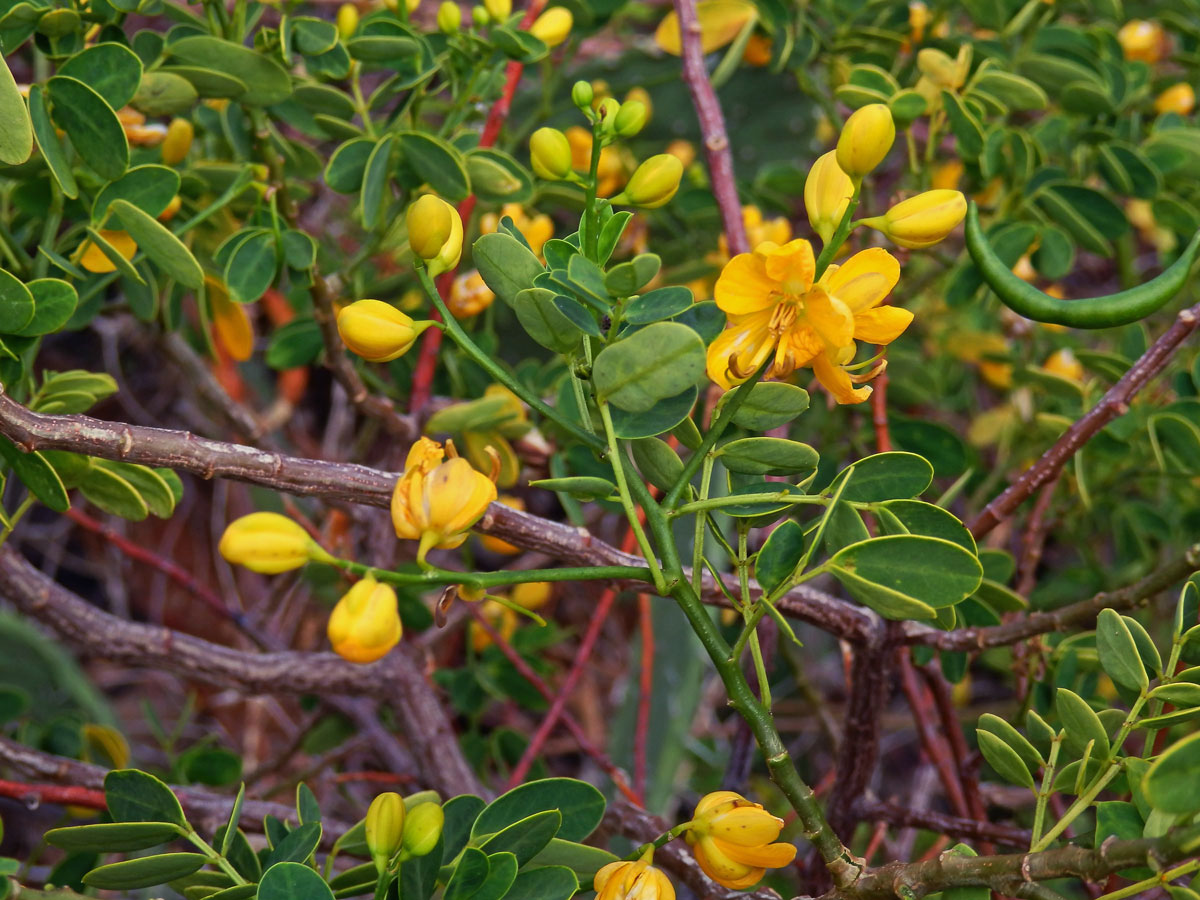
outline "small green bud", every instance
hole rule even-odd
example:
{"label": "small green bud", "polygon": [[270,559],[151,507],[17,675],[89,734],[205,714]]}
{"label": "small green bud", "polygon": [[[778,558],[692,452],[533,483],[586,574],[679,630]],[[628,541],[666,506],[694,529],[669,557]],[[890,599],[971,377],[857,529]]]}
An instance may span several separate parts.
{"label": "small green bud", "polygon": [[573,85],[571,95],[573,103],[579,108],[585,110],[590,110],[591,108],[594,96],[594,91],[590,82],[583,80],[579,80]]}
{"label": "small green bud", "polygon": [[603,128],[607,131],[611,132],[614,127],[614,122],[618,114],[620,107],[619,103],[615,98],[607,97],[598,104],[597,113]]}
{"label": "small green bud", "polygon": [[444,813],[441,805],[432,802],[420,804],[409,810],[403,834],[403,847],[410,857],[421,857],[431,853],[441,836],[444,824]]}
{"label": "small green bud", "polygon": [[549,127],[542,127],[535,131],[530,139],[531,165],[535,174],[546,180],[563,180],[570,176],[572,169],[572,158],[570,144],[564,133]]}
{"label": "small green bud", "polygon": [[648,111],[644,103],[636,100],[628,100],[620,106],[613,123],[615,131],[619,136],[627,138],[632,137],[641,131],[647,121]]}
{"label": "small green bud", "polygon": [[444,0],[437,10],[436,20],[439,30],[446,34],[451,34],[457,32],[461,26],[462,12],[458,4],[452,0]]}
{"label": "small green bud", "polygon": [[487,26],[491,20],[487,10],[482,6],[477,5],[471,8],[472,21],[477,28],[482,28]]}
{"label": "small green bud", "polygon": [[377,870],[381,874],[385,871],[391,858],[404,844],[406,812],[403,800],[398,793],[388,792],[379,795],[373,800],[368,810],[365,823],[366,843]]}

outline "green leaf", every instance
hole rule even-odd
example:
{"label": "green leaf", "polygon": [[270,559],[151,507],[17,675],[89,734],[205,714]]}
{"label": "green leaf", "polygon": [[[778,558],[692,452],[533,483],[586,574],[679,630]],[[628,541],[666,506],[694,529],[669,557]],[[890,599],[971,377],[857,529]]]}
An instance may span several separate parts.
{"label": "green leaf", "polygon": [[496,232],[482,236],[473,243],[472,259],[484,281],[495,294],[511,306],[515,306],[515,299],[520,292],[533,287],[534,279],[546,271],[535,255],[517,239],[507,234]]}
{"label": "green leaf", "polygon": [[265,861],[263,866],[268,870],[277,863],[292,862],[303,863],[309,858],[320,844],[322,833],[322,825],[317,821],[298,826],[289,832],[285,838],[278,842]]}
{"label": "green leaf", "polygon": [[204,70],[213,71],[237,79],[245,88],[245,92],[237,98],[241,103],[254,106],[270,106],[286,100],[292,92],[291,80],[287,71],[274,59],[242,45],[207,35],[190,35],[170,43],[166,49],[167,55],[177,62]]}
{"label": "green leaf", "polygon": [[150,216],[156,217],[164,211],[179,191],[181,178],[176,170],[161,165],[144,165],[129,169],[122,177],[106,185],[98,194],[92,208],[92,218],[94,222],[102,222],[112,202],[117,199],[126,200]]}
{"label": "green leaf", "polygon": [[560,866],[548,866],[542,868],[528,869],[518,874],[507,896],[524,900],[570,900],[580,888],[579,881],[573,872],[568,868]]}
{"label": "green leaf", "polygon": [[51,117],[65,130],[79,156],[96,172],[108,179],[118,179],[129,166],[129,148],[124,130],[114,111],[96,91],[82,82],[66,76],[54,76],[47,81],[47,88],[53,108]]}
{"label": "green leaf", "polygon": [[1081,756],[1087,744],[1093,741],[1092,757],[1099,759],[1106,757],[1109,751],[1109,743],[1107,734],[1101,719],[1082,697],[1066,688],[1059,687],[1057,692],[1056,707],[1061,722],[1066,732],[1064,747],[1076,756]]}
{"label": "green leaf", "polygon": [[[919,500],[900,499],[886,502],[882,507],[894,517],[895,523],[902,527],[903,532],[890,527],[885,527],[886,533],[909,533],[941,538],[956,543],[972,554],[976,553],[977,545],[970,532],[958,518],[938,506]],[[858,477],[857,465],[854,477]]]}
{"label": "green leaf", "polygon": [[391,155],[394,139],[388,134],[378,142],[368,158],[362,181],[360,206],[364,227],[369,230],[373,230],[378,223],[390,194],[388,190],[388,177],[391,166]]}
{"label": "green leaf", "polygon": [[630,211],[618,211],[602,226],[598,240],[597,259],[600,265],[605,265],[613,253],[620,238],[633,215]]}
{"label": "green leaf", "polygon": [[[874,502],[914,498],[924,492],[932,482],[934,472],[932,466],[925,458],[913,453],[896,451],[876,454],[853,463],[853,478],[843,494],[842,499],[853,502]],[[832,495],[851,470],[847,468],[835,478],[832,484],[826,489],[826,493]]]}
{"label": "green leaf", "polygon": [[99,94],[112,109],[119,109],[130,103],[137,91],[142,78],[143,68],[142,62],[134,52],[122,44],[114,42],[103,42],[90,47],[72,57],[58,68],[57,74],[71,77],[89,86]]}
{"label": "green leaf", "polygon": [[490,870],[488,856],[480,850],[469,846],[462,853],[446,886],[442,900],[467,900],[487,881]]}
{"label": "green leaf", "polygon": [[574,254],[568,260],[566,281],[561,278],[561,273],[555,272],[556,279],[566,288],[571,290],[585,299],[589,298],[599,304],[601,308],[606,308],[612,299],[605,284],[604,274],[598,266],[582,254]]}
{"label": "green leaf", "polygon": [[1154,761],[1142,782],[1142,788],[1145,798],[1155,810],[1173,814],[1190,814],[1200,810],[1200,733],[1194,733],[1172,745]]}
{"label": "green leaf", "polygon": [[592,379],[598,397],[620,408],[635,412],[647,412],[661,399],[674,396],[695,385],[703,375],[705,367],[705,348],[700,336],[691,328],[675,322],[658,322],[650,325],[628,337],[607,346],[594,360]]}
{"label": "green leaf", "polygon": [[190,81],[180,75],[170,72],[157,70],[144,73],[136,93],[131,102],[132,106],[147,115],[152,117],[183,114],[191,110],[199,100],[199,93]]}
{"label": "green leaf", "polygon": [[669,490],[683,471],[683,464],[678,455],[666,442],[653,436],[632,442],[631,449],[634,461],[645,480],[661,490]]}
{"label": "green leaf", "polygon": [[244,96],[249,90],[245,82],[229,73],[200,66],[169,65],[155,71],[178,76],[189,82],[200,97],[236,100]]}
{"label": "green leaf", "polygon": [[530,862],[531,867],[552,866],[564,866],[572,870],[582,882],[590,883],[599,869],[606,865],[619,859],[616,855],[605,850],[587,845],[555,838],[539,853]]}
{"label": "green leaf", "polygon": [[[894,535],[874,538],[851,545],[839,551],[827,563],[831,572],[857,599],[889,618],[932,618],[935,610],[955,605],[975,592],[982,578],[982,568],[976,556],[956,544],[940,539],[914,535]],[[842,495],[852,490],[857,477],[857,475]]]}
{"label": "green leaf", "polygon": [[752,475],[775,474],[793,474],[815,469],[819,462],[819,454],[810,445],[782,438],[764,437],[752,437],[732,441],[721,446],[715,454],[729,471]]}
{"label": "green leaf", "polygon": [[115,820],[125,822],[168,822],[186,828],[187,823],[177,797],[166,784],[159,779],[142,771],[131,769],[112,770],[105,776],[104,785],[106,803],[109,813]]}
{"label": "green leaf", "polygon": [[[173,514],[176,503],[175,495],[167,481],[158,471],[142,465],[95,459],[92,463],[92,469],[106,469],[119,477],[131,486],[141,499],[149,512],[160,518],[168,518]],[[86,497],[88,490],[83,490]]]}
{"label": "green leaf", "polygon": [[162,885],[195,873],[207,863],[207,857],[197,853],[170,853],[144,857],[98,867],[83,876],[83,883],[91,887],[103,890],[128,890]]}
{"label": "green leaf", "polygon": [[130,482],[111,469],[94,466],[89,469],[79,484],[80,491],[89,501],[105,511],[132,521],[143,521],[149,514],[148,506],[139,493]]}
{"label": "green leaf", "polygon": [[608,293],[615,297],[627,297],[633,295],[657,276],[661,267],[661,258],[651,253],[644,253],[627,262],[621,263],[605,274],[604,281],[605,287]]}
{"label": "green leaf", "polygon": [[530,486],[556,492],[566,493],[579,500],[600,500],[615,496],[617,492],[616,485],[603,478],[592,476],[569,476],[565,477],[535,480],[529,482]]}
{"label": "green leaf", "polygon": [[505,897],[517,877],[518,867],[514,854],[505,852],[493,854],[489,858],[489,871],[488,878],[472,897],[471,900],[500,900]]}
{"label": "green leaf", "polygon": [[1053,220],[1066,229],[1082,247],[1093,252],[1108,256],[1111,252],[1110,241],[1124,234],[1128,229],[1128,222],[1122,210],[1111,200],[1099,192],[1085,186],[1059,182],[1045,186],[1036,193],[1036,204]]}
{"label": "green leaf", "polygon": [[194,290],[202,289],[204,282],[204,272],[189,249],[168,229],[154,218],[124,199],[115,199],[110,208],[124,227],[150,259],[181,284]]}
{"label": "green leaf", "polygon": [[1114,682],[1132,690],[1145,690],[1149,684],[1149,677],[1144,666],[1132,633],[1120,614],[1107,607],[1099,613],[1096,626],[1096,643],[1101,665]]}
{"label": "green leaf", "polygon": [[274,232],[266,229],[256,229],[247,237],[238,243],[229,256],[224,269],[224,279],[231,299],[239,303],[249,303],[259,299],[274,282],[278,268],[278,251]]}
{"label": "green leaf", "polygon": [[540,345],[561,354],[569,354],[579,346],[581,338],[580,330],[556,305],[554,291],[544,288],[528,288],[517,293],[511,304],[520,323],[530,337]]}
{"label": "green leaf", "polygon": [[445,819],[443,827],[443,841],[447,861],[454,858],[466,845],[470,837],[471,828],[475,820],[486,805],[482,799],[474,795],[467,794],[454,797],[442,805]]}
{"label": "green leaf", "polygon": [[527,783],[504,794],[491,803],[480,813],[471,830],[472,837],[494,834],[514,823],[538,812],[557,809],[562,815],[562,824],[557,836],[568,841],[581,841],[587,838],[600,823],[605,809],[605,798],[595,787],[585,782],[568,778],[549,778]]}
{"label": "green leaf", "polygon": [[1162,177],[1159,171],[1143,152],[1134,146],[1114,141],[1109,141],[1097,145],[1096,150],[1100,171],[1111,188],[1121,194],[1146,199],[1154,199],[1162,191]]}
{"label": "green leaf", "polygon": [[483,842],[480,847],[485,853],[512,852],[516,858],[519,866],[523,865],[539,853],[557,833],[562,823],[562,814],[557,810],[547,810],[533,814],[510,825]]}
{"label": "green leaf", "polygon": [[119,251],[96,229],[89,226],[84,229],[88,240],[95,244],[113,264],[116,270],[121,276],[129,279],[137,284],[145,285],[145,280],[134,265]]}
{"label": "green leaf", "polygon": [[32,292],[24,283],[5,270],[0,268],[0,334],[17,334],[34,322],[36,305]]}
{"label": "green leaf", "polygon": [[690,308],[695,300],[689,288],[681,286],[670,286],[653,290],[639,296],[634,297],[626,304],[624,312],[624,321],[632,325],[641,325],[672,318]]}
{"label": "green leaf", "polygon": [[347,42],[346,47],[351,56],[362,61],[372,63],[395,63],[401,60],[418,57],[421,51],[419,43],[412,38],[400,35],[367,35],[354,38]]}
{"label": "green leaf", "polygon": [[494,44],[502,53],[519,62],[527,64],[536,62],[546,56],[549,50],[546,44],[529,32],[501,26],[491,28],[489,35]]}
{"label": "green leaf", "polygon": [[23,483],[38,500],[56,512],[65,512],[70,506],[70,500],[62,481],[58,474],[40,451],[23,452],[5,438],[0,437],[0,456],[13,470],[18,479]]}
{"label": "green leaf", "polygon": [[1046,108],[1048,104],[1048,98],[1045,92],[1036,82],[1017,74],[992,68],[978,74],[973,87],[993,95],[1014,111],[1039,110]]}
{"label": "green leaf", "polygon": [[463,200],[470,192],[470,182],[462,154],[452,145],[427,133],[412,131],[398,131],[395,136],[404,164],[411,168],[419,178],[445,199],[455,202]]}
{"label": "green leaf", "polygon": [[[767,382],[754,385],[734,416],[733,423],[747,430],[762,432],[788,424],[809,408],[810,399],[808,392],[794,385],[781,382]],[[716,408],[719,412],[733,392],[725,392]]]}
{"label": "green leaf", "polygon": [[956,138],[956,142],[959,153],[965,159],[971,161],[978,159],[984,145],[984,135],[982,126],[977,118],[961,100],[952,92],[943,89],[942,94],[943,106],[950,128]]}
{"label": "green leaf", "polygon": [[1006,744],[1014,751],[1031,773],[1046,763],[1034,745],[1010,723],[1006,720],[995,715],[988,713],[979,718],[978,729],[982,732],[988,732],[994,735]]}
{"label": "green leaf", "polygon": [[273,334],[265,358],[267,365],[273,369],[280,370],[306,365],[316,360],[325,347],[319,326],[311,316],[299,317],[279,328]]}
{"label": "green leaf", "polygon": [[333,892],[321,876],[309,866],[296,862],[280,862],[265,871],[258,887],[257,900],[334,900]]}
{"label": "green leaf", "polygon": [[643,412],[630,412],[614,407],[611,411],[614,433],[619,438],[627,440],[635,440],[662,434],[678,426],[688,417],[698,398],[698,387],[692,386],[675,396],[664,399],[655,404],[650,410]]}
{"label": "green leaf", "polygon": [[[30,87],[29,98],[29,111],[33,134],[43,158],[60,188],[67,197],[73,199],[78,196],[78,187],[64,148],[49,114],[43,85],[33,83]],[[3,94],[3,73],[0,73],[0,94]],[[1,149],[3,139],[0,139]]]}
{"label": "green leaf", "polygon": [[9,165],[20,165],[30,157],[33,147],[33,134],[29,114],[14,78],[5,61],[0,58],[0,162]]}
{"label": "green leaf", "polygon": [[788,519],[778,525],[770,534],[756,557],[755,566],[755,576],[760,585],[768,592],[772,592],[782,584],[792,573],[802,558],[805,548],[804,529],[797,521]]}
{"label": "green leaf", "polygon": [[136,823],[105,823],[52,829],[44,834],[47,842],[69,853],[90,852],[115,852],[143,850],[171,841],[180,836],[182,832],[178,826],[169,823],[140,822]]}
{"label": "green leaf", "polygon": [[508,154],[494,148],[476,148],[466,153],[465,162],[472,191],[481,201],[494,203],[527,202],[533,197],[532,175]]}
{"label": "green leaf", "polygon": [[1017,753],[1003,740],[991,732],[980,730],[977,734],[980,751],[989,764],[1007,781],[1030,789],[1034,789],[1034,781],[1030,771]]}

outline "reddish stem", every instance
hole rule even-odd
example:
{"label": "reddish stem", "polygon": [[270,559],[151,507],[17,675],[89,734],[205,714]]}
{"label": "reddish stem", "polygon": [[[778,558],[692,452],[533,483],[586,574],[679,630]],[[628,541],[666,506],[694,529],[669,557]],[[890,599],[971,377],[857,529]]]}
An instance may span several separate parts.
{"label": "reddish stem", "polygon": [[904,650],[901,654],[902,687],[914,717],[920,742],[926,755],[935,766],[950,804],[958,816],[965,817],[969,815],[966,799],[948,747],[944,743],[933,720],[935,714],[932,708],[932,701],[924,687],[917,678],[908,651]]}
{"label": "reddish stem", "polygon": [[[890,452],[893,448],[889,426],[887,408],[887,397],[888,377],[885,370],[879,374],[873,381],[873,391],[871,395],[872,419],[876,438],[877,452]],[[882,352],[885,348],[879,345],[876,352]]]}
{"label": "reddish stem", "polygon": [[71,805],[101,810],[106,808],[105,796],[102,790],[69,785],[34,785],[4,780],[0,780],[0,796],[11,798],[26,803],[48,803],[62,805]]}
{"label": "reddish stem", "polygon": [[649,595],[643,593],[638,595],[639,622],[642,641],[639,692],[634,739],[634,786],[640,797],[645,798],[647,782],[647,741],[650,717],[652,707],[655,646],[655,639],[651,604]]}

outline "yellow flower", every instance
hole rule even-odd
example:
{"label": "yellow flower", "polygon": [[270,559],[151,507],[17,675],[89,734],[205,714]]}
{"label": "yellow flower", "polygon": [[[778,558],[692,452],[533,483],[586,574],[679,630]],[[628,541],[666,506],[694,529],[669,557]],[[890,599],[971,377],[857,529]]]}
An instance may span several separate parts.
{"label": "yellow flower", "polygon": [[417,322],[390,304],[375,299],[363,299],[350,304],[338,312],[337,325],[339,335],[348,348],[357,355],[371,362],[382,363],[398,358],[410,349],[418,337],[431,323],[427,321]]}
{"label": "yellow flower", "polygon": [[447,307],[456,318],[466,318],[477,315],[487,309],[495,299],[495,295],[487,286],[476,269],[455,277],[447,301]]}
{"label": "yellow flower", "polygon": [[773,52],[773,43],[771,39],[762,34],[752,34],[746,44],[743,54],[743,62],[754,67],[764,67],[770,64]]}
{"label": "yellow flower", "polygon": [[460,546],[466,539],[469,529],[484,513],[497,496],[494,480],[478,472],[464,459],[457,456],[452,443],[447,442],[446,451],[451,458],[443,460],[443,446],[428,438],[422,437],[410,449],[404,472],[398,481],[392,497],[391,512],[394,528],[399,539],[419,540],[418,560],[423,562],[427,551],[435,547],[446,549]]}
{"label": "yellow flower", "polygon": [[988,384],[1000,390],[1006,390],[1012,386],[1013,367],[1011,363],[996,357],[1006,357],[1010,351],[1008,341],[1002,336],[997,334],[968,332],[956,336],[951,348],[955,356],[965,362],[977,364],[981,376]]}
{"label": "yellow flower", "polygon": [[164,209],[157,217],[158,220],[165,223],[171,220],[180,210],[182,203],[180,195],[176,194],[171,199],[168,204]]}
{"label": "yellow flower", "polygon": [[[490,535],[481,535],[480,540],[484,547],[494,553],[508,555],[519,553],[520,548],[500,538]],[[519,497],[508,495],[499,497],[498,502],[507,507],[521,511],[525,511],[525,502]]]}
{"label": "yellow flower", "polygon": [[[651,157],[642,162],[632,176],[623,194],[628,203],[645,208],[657,208],[666,204],[677,193],[683,173],[682,162],[674,155],[663,153]],[[615,204],[621,202],[619,197],[613,200]]]}
{"label": "yellow flower", "polygon": [[852,178],[860,179],[878,166],[888,154],[895,139],[895,126],[891,111],[886,104],[876,103],[861,107],[848,118],[839,137],[836,153],[836,161],[841,170]]}
{"label": "yellow flower", "polygon": [[213,326],[218,342],[228,355],[236,361],[243,362],[249,359],[253,352],[254,335],[252,326],[244,305],[232,301],[224,284],[213,275],[205,275],[205,284],[210,305]]}
{"label": "yellow flower", "polygon": [[[767,241],[785,245],[792,238],[793,232],[790,222],[783,216],[766,219],[758,205],[748,204],[742,207],[743,224],[746,231],[748,245],[755,247]],[[722,232],[718,238],[718,253],[707,255],[706,260],[718,266],[722,266],[730,260],[726,236]],[[711,283],[705,286],[704,291],[711,289]]]}
{"label": "yellow flower", "polygon": [[837,151],[831,151],[819,157],[808,173],[804,188],[804,201],[810,224],[824,242],[828,242],[842,220],[854,192],[854,186],[850,177],[838,166]]}
{"label": "yellow flower", "polygon": [[573,15],[567,8],[556,6],[545,11],[530,25],[529,32],[551,48],[558,46],[567,38],[573,26]]}
{"label": "yellow flower", "polygon": [[931,18],[929,10],[926,4],[920,0],[913,0],[908,4],[910,29],[909,40],[914,44],[920,43],[924,37],[925,30]]}
{"label": "yellow flower", "polygon": [[160,150],[163,162],[167,165],[176,165],[185,159],[191,147],[194,136],[194,127],[189,120],[177,117],[173,119],[167,128]]}
{"label": "yellow flower", "polygon": [[378,872],[382,874],[391,858],[402,845],[406,810],[403,800],[396,792],[387,792],[377,796],[370,805],[365,820],[365,836],[367,847]]}
{"label": "yellow flower", "polygon": [[341,598],[330,615],[327,626],[327,635],[336,653],[348,661],[363,664],[373,662],[383,657],[399,642],[402,634],[402,624],[398,613],[396,593],[392,587],[378,582],[368,576],[357,583]]}
{"label": "yellow flower", "polygon": [[545,242],[553,237],[554,227],[553,222],[549,216],[541,213],[527,214],[522,205],[517,203],[508,203],[503,206],[499,213],[485,213],[480,220],[481,233],[493,233],[498,230],[500,221],[503,217],[509,217],[524,237],[535,255],[541,256]]}
{"label": "yellow flower", "polygon": [[[747,24],[757,19],[756,5],[748,0],[701,0],[696,5],[696,16],[700,26],[702,50],[706,55],[732,42]],[[654,37],[656,43],[664,52],[676,56],[681,55],[682,49],[678,15],[672,10],[659,24]]]}
{"label": "yellow flower", "polygon": [[[103,251],[100,246],[88,239],[84,242],[82,254],[79,259],[80,266],[87,271],[95,273],[106,273],[115,271],[116,266]],[[137,245],[133,238],[125,231],[99,230],[99,235],[127,260],[131,260],[138,250]]]}
{"label": "yellow flower", "polygon": [[262,574],[277,574],[301,567],[311,560],[326,561],[332,559],[308,534],[299,524],[280,514],[268,512],[257,512],[239,518],[228,525],[218,545],[221,556],[232,564],[240,565]]}
{"label": "yellow flower", "polygon": [[1082,365],[1069,348],[1065,348],[1055,351],[1043,364],[1043,369],[1051,373],[1071,381],[1080,382],[1084,379],[1084,370]]}
{"label": "yellow flower", "polygon": [[815,261],[811,243],[800,238],[782,246],[767,241],[752,252],[734,257],[724,268],[715,287],[715,301],[728,316],[729,326],[710,346],[707,359],[708,377],[726,389],[749,378],[775,351],[769,377],[784,378],[801,366],[811,366],[817,378],[840,403],[862,402],[870,394],[870,387],[853,388],[854,379],[842,368],[854,355],[856,339],[886,345],[902,333],[913,318],[911,311],[880,305],[899,279],[899,263],[885,249],[874,248],[859,252],[840,266],[830,265],[818,283],[814,284]]}
{"label": "yellow flower", "polygon": [[731,791],[718,791],[704,796],[697,805],[686,839],[691,844],[697,861],[706,874],[720,885],[733,889],[748,888],[760,881],[767,868],[779,868],[790,864],[796,855],[796,847],[789,842],[776,842],[785,822],[758,805]]}
{"label": "yellow flower", "polygon": [[941,90],[956,92],[962,87],[970,70],[973,54],[973,45],[965,42],[954,59],[936,48],[924,48],[917,54],[917,65],[922,74],[914,88],[926,101],[928,112],[932,113],[942,108]]}
{"label": "yellow flower", "polygon": [[1155,98],[1154,107],[1159,114],[1171,112],[1184,116],[1189,115],[1195,107],[1196,96],[1193,87],[1185,82],[1179,82],[1167,88]]}
{"label": "yellow flower", "polygon": [[899,246],[911,249],[923,249],[940,242],[962,221],[966,214],[967,206],[965,198],[961,192],[954,190],[930,190],[895,204],[882,216],[863,219],[862,223],[881,231]]}
{"label": "yellow flower", "polygon": [[675,891],[668,877],[644,858],[635,862],[616,861],[603,866],[594,877],[593,887],[597,893],[596,900],[675,900]]}
{"label": "yellow flower", "polygon": [[456,267],[461,255],[463,240],[463,225],[457,210],[446,201],[432,194],[425,194],[418,198],[407,210],[406,221],[410,245],[415,255],[426,261],[430,276],[435,276]]}
{"label": "yellow flower", "polygon": [[931,175],[931,188],[936,189],[957,189],[965,169],[965,165],[961,160],[955,159],[946,162],[938,166]]}
{"label": "yellow flower", "polygon": [[1160,60],[1165,52],[1166,36],[1161,26],[1156,22],[1141,20],[1130,20],[1118,31],[1117,38],[1126,60],[1154,63]]}

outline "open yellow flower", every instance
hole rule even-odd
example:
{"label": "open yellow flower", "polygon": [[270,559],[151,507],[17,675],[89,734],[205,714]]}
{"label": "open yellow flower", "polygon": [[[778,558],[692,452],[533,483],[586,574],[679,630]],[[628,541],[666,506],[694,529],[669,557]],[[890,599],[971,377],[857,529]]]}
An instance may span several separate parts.
{"label": "open yellow flower", "polygon": [[732,889],[748,888],[760,881],[767,868],[778,868],[790,864],[798,851],[792,843],[776,842],[785,822],[758,805],[731,791],[717,791],[704,796],[697,805],[686,839],[693,849],[697,861],[706,874],[719,884]]}
{"label": "open yellow flower", "polygon": [[736,256],[724,267],[714,291],[717,304],[728,316],[729,326],[709,347],[707,361],[708,377],[726,389],[750,378],[774,351],[774,359],[767,377],[784,378],[802,366],[811,366],[818,380],[841,403],[861,402],[870,394],[870,387],[854,387],[855,380],[843,367],[853,359],[856,340],[887,345],[905,330],[914,316],[907,310],[880,305],[899,279],[899,263],[881,247],[860,251],[840,266],[831,265],[815,284],[815,260],[811,244],[802,238],[783,245],[765,242],[753,252]]}
{"label": "open yellow flower", "polygon": [[498,496],[494,479],[475,470],[466,459],[457,456],[452,442],[447,442],[445,451],[437,441],[422,437],[410,448],[404,472],[398,481],[391,502],[392,521],[398,538],[420,541],[418,560],[423,561],[428,550],[435,548],[448,549],[458,547],[466,540],[469,530]]}

